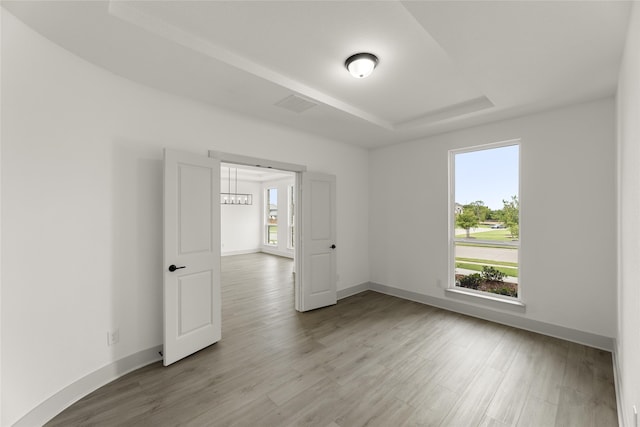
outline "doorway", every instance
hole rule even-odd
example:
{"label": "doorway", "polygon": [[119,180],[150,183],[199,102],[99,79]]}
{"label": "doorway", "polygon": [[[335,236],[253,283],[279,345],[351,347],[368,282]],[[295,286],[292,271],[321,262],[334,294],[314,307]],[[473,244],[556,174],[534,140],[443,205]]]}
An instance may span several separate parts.
{"label": "doorway", "polygon": [[330,174],[307,171],[307,166],[216,151],[208,151],[213,162],[225,163],[286,171],[295,173],[295,195],[297,202],[294,207],[295,215],[294,254],[295,275],[294,279],[295,309],[299,311],[308,311],[337,303],[336,222],[337,215],[336,202],[336,177]]}
{"label": "doorway", "polygon": [[[307,172],[305,166],[262,160],[245,156],[214,152],[209,153],[209,158],[186,152],[164,149],[163,222],[163,257],[166,268],[163,280],[164,365],[169,365],[221,339],[221,211],[220,206],[224,199],[221,189],[221,162],[283,170],[295,173],[295,196],[299,202],[294,204],[294,262],[295,266],[294,287],[295,311],[308,311],[337,303],[336,242],[336,177],[325,173]],[[233,196],[228,182],[226,197],[232,196],[235,205],[253,206],[253,197],[248,193],[241,193],[237,187],[234,174],[234,191]],[[265,214],[271,213],[266,204]],[[230,181],[230,170],[226,176]]]}
{"label": "doorway", "polygon": [[294,285],[296,228],[295,224],[296,192],[296,173],[270,168],[262,168],[226,162],[220,163],[221,256],[221,277],[224,330],[231,329],[243,312],[269,307],[278,310],[295,310],[295,294]]}

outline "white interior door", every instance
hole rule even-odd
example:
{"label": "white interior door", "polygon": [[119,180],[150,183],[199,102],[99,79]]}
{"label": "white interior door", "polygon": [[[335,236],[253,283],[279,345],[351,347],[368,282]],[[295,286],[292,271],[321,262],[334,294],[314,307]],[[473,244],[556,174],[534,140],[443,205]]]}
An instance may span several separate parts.
{"label": "white interior door", "polygon": [[220,181],[220,160],[165,149],[164,160],[164,366],[169,365],[221,339],[220,244],[220,210],[219,203]]}
{"label": "white interior door", "polygon": [[301,232],[300,237],[301,241],[300,286],[299,311],[306,311],[335,304],[337,300],[336,245],[336,176],[310,172],[302,172]]}

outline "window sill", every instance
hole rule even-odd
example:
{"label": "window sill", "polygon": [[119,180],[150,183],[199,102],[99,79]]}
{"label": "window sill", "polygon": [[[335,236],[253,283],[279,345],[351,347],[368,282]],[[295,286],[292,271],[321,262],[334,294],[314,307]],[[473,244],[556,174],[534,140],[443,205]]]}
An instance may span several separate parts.
{"label": "window sill", "polygon": [[447,288],[445,291],[445,295],[462,301],[485,304],[495,308],[508,309],[510,310],[524,313],[526,310],[526,305],[522,301],[502,298],[488,294],[455,288]]}

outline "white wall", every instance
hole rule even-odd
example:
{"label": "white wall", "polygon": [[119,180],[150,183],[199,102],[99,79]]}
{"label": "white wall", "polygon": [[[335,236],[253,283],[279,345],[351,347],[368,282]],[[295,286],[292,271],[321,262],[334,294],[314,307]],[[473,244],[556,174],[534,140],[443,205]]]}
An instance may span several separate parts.
{"label": "white wall", "polygon": [[[3,419],[2,402],[2,368],[1,370],[2,362],[2,329],[3,331],[2,322],[2,260],[2,246],[0,243],[0,425]],[[0,169],[0,242],[3,242],[2,233],[2,178],[1,167]],[[4,9],[0,6],[0,47],[3,42],[3,31],[2,24],[4,21],[3,17]],[[2,163],[2,137],[4,134],[2,130],[2,115],[0,110],[0,166]],[[0,81],[2,81],[2,56],[0,53]],[[0,101],[2,98],[2,86],[0,83]]]}
{"label": "white wall", "polygon": [[621,398],[620,407],[626,426],[633,427],[633,404],[640,410],[640,334],[638,330],[640,322],[640,142],[640,6],[636,2],[632,7],[627,40],[620,75],[617,96],[618,140],[618,168],[619,190],[618,197],[619,223],[618,308],[617,341],[617,352]]}
{"label": "white wall", "polygon": [[[224,256],[245,253],[259,252],[261,247],[261,238],[262,234],[261,219],[262,208],[261,195],[262,188],[260,182],[238,180],[238,192],[253,194],[253,205],[221,205],[221,254]],[[221,180],[221,192],[228,192],[228,188],[229,181],[226,177]],[[233,178],[231,180],[231,191],[234,191],[235,182]]]}
{"label": "white wall", "polygon": [[[114,361],[161,343],[162,259],[162,147],[168,147],[206,155],[209,149],[305,165],[309,170],[334,174],[338,176],[337,211],[341,249],[338,253],[339,290],[366,282],[369,278],[368,253],[368,194],[361,189],[368,187],[368,154],[365,150],[234,115],[132,83],[81,60],[31,31],[13,16],[3,10],[2,23],[2,311],[2,425],[10,425],[64,387]],[[112,348],[106,346],[106,331],[114,327],[120,328],[120,343]]]}
{"label": "white wall", "polygon": [[370,157],[370,261],[372,282],[410,292],[444,299],[448,275],[448,150],[452,149],[521,138],[521,237],[520,262],[523,297],[527,313],[516,315],[606,337],[615,337],[616,289],[616,256],[614,103],[611,98],[558,110],[439,135],[423,140],[374,150]]}
{"label": "white wall", "polygon": [[[280,179],[272,181],[266,181],[262,183],[263,208],[265,205],[266,190],[269,188],[276,188],[278,197],[278,245],[269,245],[265,244],[265,240],[264,233],[266,232],[264,228],[262,230],[262,239],[261,243],[263,252],[269,253],[281,256],[294,257],[294,250],[288,247],[288,187],[295,184],[295,176],[292,175],[290,178]],[[264,218],[261,217],[262,224],[264,224]]]}

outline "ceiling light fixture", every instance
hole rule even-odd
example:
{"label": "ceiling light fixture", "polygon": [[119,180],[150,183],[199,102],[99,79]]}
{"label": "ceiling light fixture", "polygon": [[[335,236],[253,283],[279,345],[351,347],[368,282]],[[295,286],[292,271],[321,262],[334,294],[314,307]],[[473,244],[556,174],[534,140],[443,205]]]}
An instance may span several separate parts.
{"label": "ceiling light fixture", "polygon": [[374,54],[364,52],[355,54],[346,59],[345,66],[353,77],[358,78],[364,78],[370,75],[378,63],[378,59]]}
{"label": "ceiling light fixture", "polygon": [[226,205],[253,205],[253,199],[252,194],[244,193],[238,193],[237,190],[237,167],[235,170],[235,192],[231,193],[231,179],[230,168],[228,168],[228,193],[220,193],[220,203]]}

